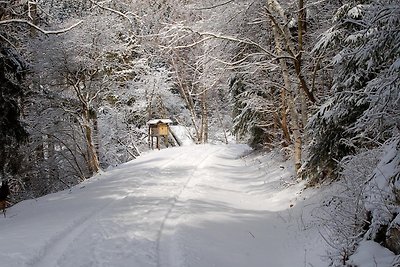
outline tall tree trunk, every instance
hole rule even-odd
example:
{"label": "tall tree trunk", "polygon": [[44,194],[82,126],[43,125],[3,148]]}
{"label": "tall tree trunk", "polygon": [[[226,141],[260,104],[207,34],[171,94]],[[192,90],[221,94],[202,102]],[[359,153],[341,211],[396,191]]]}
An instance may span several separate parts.
{"label": "tall tree trunk", "polygon": [[147,118],[148,120],[152,119],[152,115],[153,111],[152,107],[153,103],[154,93],[154,88],[149,95],[147,89],[145,95],[146,93],[147,107],[147,112],[148,118]]}
{"label": "tall tree trunk", "polygon": [[[28,16],[31,20],[34,25],[37,25],[39,21],[39,18],[37,10],[37,3],[32,1],[27,1],[28,11]],[[38,30],[32,27],[30,27],[30,33],[31,37],[35,37],[37,35],[38,31]]]}
{"label": "tall tree trunk", "polygon": [[49,171],[49,175],[56,176],[57,179],[58,177],[58,175],[57,166],[55,162],[55,156],[56,152],[55,147],[55,141],[53,137],[49,134],[46,135],[47,142],[48,146],[47,144],[48,156],[47,167]]}
{"label": "tall tree trunk", "polygon": [[[228,142],[227,131],[224,126],[220,110],[221,109],[217,108],[217,117],[220,124],[221,129],[223,130],[225,143],[226,144],[230,143]],[[218,104],[216,100],[215,103],[216,101],[216,105],[218,108]]]}
{"label": "tall tree trunk", "polygon": [[207,143],[208,141],[208,115],[207,96],[207,90],[204,90],[203,94],[202,92],[202,110],[201,125],[200,138],[199,142],[202,143]]}
{"label": "tall tree trunk", "polygon": [[200,132],[197,125],[196,120],[196,113],[194,107],[194,103],[189,91],[184,84],[183,85],[182,79],[179,74],[178,67],[174,59],[172,57],[172,61],[179,84],[179,89],[181,97],[183,98],[188,109],[190,113],[192,124],[195,130],[196,136],[196,137],[199,141],[200,137]]}
{"label": "tall tree trunk", "polygon": [[[284,81],[284,85],[286,92],[288,92],[287,96],[288,106],[290,112],[291,118],[291,128],[293,132],[294,146],[294,156],[296,174],[301,166],[302,156],[302,142],[300,129],[298,121],[299,116],[297,112],[295,99],[289,72],[287,64],[285,58],[280,58],[279,61],[281,67],[282,75]],[[283,46],[281,38],[284,37],[278,32],[281,30],[276,23],[276,21],[271,18],[271,22],[272,30],[274,38],[275,46],[277,56],[283,56]],[[279,3],[274,0],[268,0],[268,9],[282,16],[282,11],[280,8]],[[270,17],[274,15],[271,13]]]}
{"label": "tall tree trunk", "polygon": [[[268,17],[270,18],[272,27],[276,28],[276,34],[280,35],[285,44],[286,50],[288,54],[291,58],[293,62],[296,75],[301,88],[309,100],[314,103],[317,101],[313,93],[309,88],[305,79],[302,72],[301,61],[302,51],[302,47],[297,52],[293,43],[290,32],[287,26],[288,22],[286,15],[285,16],[284,11],[277,0],[268,0],[266,9]],[[298,16],[304,17],[305,12],[304,7],[300,10],[304,13]],[[299,37],[302,45],[303,35],[300,33]],[[284,22],[284,25],[279,24],[281,18]],[[301,28],[299,31],[303,32],[303,22]],[[303,2],[299,3],[304,6]],[[280,19],[276,18],[279,17]]]}
{"label": "tall tree trunk", "polygon": [[97,113],[94,111],[92,111],[91,118],[91,119],[93,122],[93,141],[95,148],[96,154],[98,159],[100,159],[100,137],[99,130]]}
{"label": "tall tree trunk", "polygon": [[296,107],[296,100],[294,96],[292,85],[290,81],[289,73],[287,65],[284,59],[280,60],[285,87],[288,88],[288,92],[289,92],[287,100],[288,100],[288,107],[290,111],[291,121],[290,119],[291,128],[293,133],[294,147],[294,154],[295,168],[296,174],[300,168],[302,164],[302,137],[299,124],[299,116]]}
{"label": "tall tree trunk", "polygon": [[287,119],[288,111],[287,99],[286,90],[287,90],[286,87],[281,89],[281,107],[280,114],[281,120],[280,118],[281,123],[281,127],[285,141],[285,146],[289,145],[291,143],[291,139],[288,124],[288,117]]}
{"label": "tall tree trunk", "polygon": [[[306,16],[304,4],[304,0],[299,0],[298,9],[299,7],[298,16],[298,55],[297,59],[299,67],[299,72],[301,71],[303,48],[303,35],[306,29]],[[305,127],[307,123],[308,119],[308,109],[307,100],[305,95],[305,91],[303,90],[299,87],[299,91],[301,104],[301,115],[302,127]]]}
{"label": "tall tree trunk", "polygon": [[92,128],[90,124],[90,119],[89,108],[85,107],[82,115],[83,115],[83,126],[87,148],[88,162],[88,166],[89,170],[92,174],[95,173],[99,172],[100,168],[100,166],[97,153],[96,151],[96,147],[93,140],[93,132]]}

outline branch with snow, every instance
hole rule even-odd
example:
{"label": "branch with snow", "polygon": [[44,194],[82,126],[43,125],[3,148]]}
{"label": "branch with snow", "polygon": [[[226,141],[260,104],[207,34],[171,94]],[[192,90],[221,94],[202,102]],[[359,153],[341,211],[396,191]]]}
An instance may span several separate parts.
{"label": "branch with snow", "polygon": [[223,6],[233,2],[235,0],[230,0],[222,3],[207,7],[195,8],[195,10],[207,10]]}
{"label": "branch with snow", "polygon": [[67,32],[80,25],[83,21],[84,20],[81,20],[78,22],[69,27],[63,29],[55,30],[46,30],[38,26],[27,20],[23,19],[8,19],[10,20],[6,20],[0,21],[0,25],[7,24],[18,23],[22,24],[26,24],[44,34],[61,34]]}
{"label": "branch with snow", "polygon": [[[95,1],[91,0],[89,0],[91,3],[103,9],[111,12],[123,17],[124,18],[128,20],[130,24],[133,24],[132,20],[125,14],[117,10],[101,5]],[[137,17],[136,14],[135,17]]]}

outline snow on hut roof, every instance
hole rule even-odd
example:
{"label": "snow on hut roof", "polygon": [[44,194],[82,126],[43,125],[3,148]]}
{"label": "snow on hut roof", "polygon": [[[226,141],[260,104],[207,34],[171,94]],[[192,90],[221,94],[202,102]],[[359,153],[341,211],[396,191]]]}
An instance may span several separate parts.
{"label": "snow on hut roof", "polygon": [[161,123],[169,124],[172,123],[172,120],[168,119],[153,119],[147,122],[148,125],[152,125],[156,124]]}

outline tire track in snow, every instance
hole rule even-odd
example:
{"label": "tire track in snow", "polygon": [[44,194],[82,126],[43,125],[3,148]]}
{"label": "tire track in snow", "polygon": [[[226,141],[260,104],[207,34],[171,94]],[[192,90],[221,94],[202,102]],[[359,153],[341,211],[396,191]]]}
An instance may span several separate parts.
{"label": "tire track in snow", "polygon": [[185,190],[186,190],[188,186],[196,176],[195,175],[198,170],[203,167],[205,161],[216,154],[222,150],[226,149],[224,148],[219,148],[209,153],[198,162],[196,163],[196,167],[189,176],[182,187],[177,194],[170,198],[171,199],[173,200],[171,205],[168,209],[163,219],[159,230],[157,234],[156,247],[157,263],[157,267],[161,267],[162,266],[161,257],[161,246],[160,248],[162,241],[163,233],[168,220],[169,220],[171,215]]}
{"label": "tire track in snow", "polygon": [[[29,262],[29,265],[33,267],[52,266],[58,266],[58,262],[63,256],[67,250],[75,241],[75,240],[91,226],[102,216],[107,213],[110,208],[122,199],[125,199],[133,195],[136,191],[138,189],[145,185],[147,179],[142,179],[140,183],[137,184],[133,190],[127,192],[126,195],[121,198],[113,200],[106,205],[96,209],[88,214],[81,217],[73,221],[71,225],[59,232],[48,241],[45,246],[41,248],[37,255]],[[164,163],[159,166],[155,166],[158,170],[162,170],[187,155],[183,154],[171,159],[169,159]],[[148,172],[142,175],[147,177]]]}
{"label": "tire track in snow", "polygon": [[[58,266],[58,261],[71,243],[73,243],[76,238],[89,227],[92,222],[100,215],[101,211],[97,210],[88,215],[80,218],[76,220],[68,227],[61,232],[56,235],[48,241],[46,245],[41,250],[37,256],[32,260],[30,265],[34,267],[49,266]],[[101,210],[102,210],[113,203],[111,201],[106,207],[102,207]]]}

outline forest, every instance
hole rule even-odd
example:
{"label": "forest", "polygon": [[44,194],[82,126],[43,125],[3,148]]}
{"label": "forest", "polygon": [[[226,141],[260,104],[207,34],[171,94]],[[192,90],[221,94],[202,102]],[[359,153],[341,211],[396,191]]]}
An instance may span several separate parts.
{"label": "forest", "polygon": [[136,158],[149,149],[147,123],[151,119],[166,118],[185,128],[196,144],[242,142],[259,151],[278,151],[294,163],[295,179],[307,181],[308,186],[315,187],[340,181],[344,193],[332,200],[327,210],[327,218],[344,218],[339,220],[329,220],[332,239],[328,240],[336,249],[330,260],[338,264],[349,258],[362,238],[373,240],[398,255],[400,250],[400,3],[396,0],[353,0],[345,1],[323,0],[108,0],[7,0],[0,3],[0,180],[9,180],[14,202],[38,197],[65,189],[82,182],[96,174]]}

